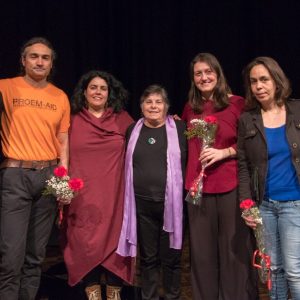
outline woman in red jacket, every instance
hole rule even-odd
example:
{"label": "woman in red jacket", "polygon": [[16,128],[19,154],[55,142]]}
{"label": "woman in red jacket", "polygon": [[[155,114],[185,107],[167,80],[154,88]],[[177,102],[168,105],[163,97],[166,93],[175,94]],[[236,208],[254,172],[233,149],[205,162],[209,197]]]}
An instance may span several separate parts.
{"label": "woman in red jacket", "polygon": [[236,156],[237,126],[239,117],[244,108],[244,98],[232,95],[218,60],[210,53],[200,53],[192,61],[190,66],[191,78],[191,85],[188,102],[185,106],[182,117],[187,123],[188,128],[192,119],[201,119],[208,115],[212,115],[217,118],[218,126],[214,145],[201,151],[201,141],[196,138],[190,139],[188,145],[188,159],[185,188],[189,190],[193,181],[201,171],[201,164],[206,163],[203,187],[203,197],[201,207],[188,204],[191,248],[191,263],[193,299],[202,300],[217,300],[221,298],[225,300],[237,299],[242,300],[258,299],[255,274],[251,267],[251,256],[252,252],[251,233],[242,221],[240,214],[237,190],[237,167]]}

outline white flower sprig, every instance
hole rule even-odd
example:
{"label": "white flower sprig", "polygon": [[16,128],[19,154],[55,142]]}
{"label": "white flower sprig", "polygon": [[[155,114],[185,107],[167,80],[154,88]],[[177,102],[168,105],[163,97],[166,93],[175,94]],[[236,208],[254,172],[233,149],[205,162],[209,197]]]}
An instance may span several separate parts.
{"label": "white flower sprig", "polygon": [[58,203],[59,216],[58,225],[60,226],[62,222],[63,218],[63,207],[65,204],[69,204],[79,190],[83,189],[83,181],[79,178],[75,178],[71,179],[68,175],[68,171],[64,166],[60,166],[54,169],[54,175],[50,179],[46,180],[46,187],[42,194],[47,195],[53,195],[57,197]]}
{"label": "white flower sprig", "polygon": [[74,192],[69,186],[69,182],[70,178],[69,176],[59,177],[52,176],[49,180],[46,180],[47,188],[46,187],[47,194],[51,194],[57,197],[58,198],[62,198],[67,200],[71,200],[74,196]]}

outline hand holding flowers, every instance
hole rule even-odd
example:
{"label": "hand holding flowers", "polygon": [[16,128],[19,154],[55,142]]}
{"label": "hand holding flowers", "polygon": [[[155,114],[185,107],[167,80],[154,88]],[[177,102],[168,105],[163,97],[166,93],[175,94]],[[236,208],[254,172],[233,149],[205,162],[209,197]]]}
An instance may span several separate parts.
{"label": "hand holding flowers", "polygon": [[261,224],[262,226],[262,218],[261,218],[259,210],[254,201],[250,199],[245,199],[240,203],[240,207],[242,210],[242,217],[245,221],[247,225],[254,229],[257,227],[257,224]]}
{"label": "hand holding flowers", "polygon": [[78,178],[72,178],[72,179],[68,176],[68,172],[66,168],[61,166],[55,168],[53,172],[55,174],[50,179],[46,180],[46,187],[43,193],[45,195],[52,195],[57,197],[59,212],[59,226],[62,222],[63,208],[64,205],[70,204],[71,200],[75,197],[76,193],[83,188],[83,183],[82,179]]}
{"label": "hand holding flowers", "polygon": [[260,212],[255,202],[251,199],[245,199],[240,203],[240,207],[242,210],[242,216],[248,226],[249,226],[254,230],[254,234],[256,239],[256,243],[258,248],[253,255],[253,266],[257,268],[260,279],[262,283],[267,283],[268,289],[271,290],[271,272],[270,268],[271,260],[270,256],[266,254],[266,248],[265,243],[264,232],[263,221],[261,217]]}
{"label": "hand holding flowers", "polygon": [[200,154],[199,160],[200,160],[202,165],[205,164],[206,164],[206,168],[207,167],[213,164],[218,161],[222,160],[227,157],[229,157],[228,153],[228,148],[222,149],[218,149],[210,147],[204,149],[203,150]]}
{"label": "hand holding flowers", "polygon": [[[200,156],[202,167],[200,172],[193,182],[190,188],[185,200],[190,203],[196,205],[200,206],[201,204],[203,185],[203,177],[205,176],[204,172],[206,167],[212,163],[212,162],[206,160],[208,159],[205,155],[204,149],[208,149],[214,142],[217,129],[217,119],[213,116],[207,116],[203,119],[194,119],[190,121],[191,125],[192,125],[185,133],[188,139],[194,138],[195,137],[201,139],[202,145]],[[204,157],[201,158],[201,155],[204,155]]]}

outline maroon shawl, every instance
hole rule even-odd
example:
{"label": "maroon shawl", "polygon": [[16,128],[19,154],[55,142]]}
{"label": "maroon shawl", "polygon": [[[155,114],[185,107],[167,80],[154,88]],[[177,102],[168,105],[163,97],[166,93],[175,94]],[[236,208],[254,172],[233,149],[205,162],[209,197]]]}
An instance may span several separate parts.
{"label": "maroon shawl", "polygon": [[96,118],[86,110],[73,117],[71,125],[70,138],[70,171],[71,177],[80,177],[84,182],[84,187],[72,201],[65,213],[64,231],[66,239],[64,247],[64,258],[68,271],[70,285],[75,285],[91,270],[99,264],[127,282],[131,283],[133,279],[132,260],[115,254],[121,229],[123,212],[124,186],[125,131],[134,120],[124,111],[116,115],[110,109],[100,118]]}

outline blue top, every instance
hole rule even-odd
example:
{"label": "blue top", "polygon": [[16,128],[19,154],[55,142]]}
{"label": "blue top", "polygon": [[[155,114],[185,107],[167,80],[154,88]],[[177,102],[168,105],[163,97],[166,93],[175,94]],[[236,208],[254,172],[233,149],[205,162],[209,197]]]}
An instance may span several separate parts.
{"label": "blue top", "polygon": [[265,128],[268,152],[268,170],[266,184],[266,197],[267,197],[273,200],[283,201],[294,200],[300,200],[300,186],[297,177],[296,172],[291,159],[291,154],[285,132],[286,126],[284,125],[277,128]]}

